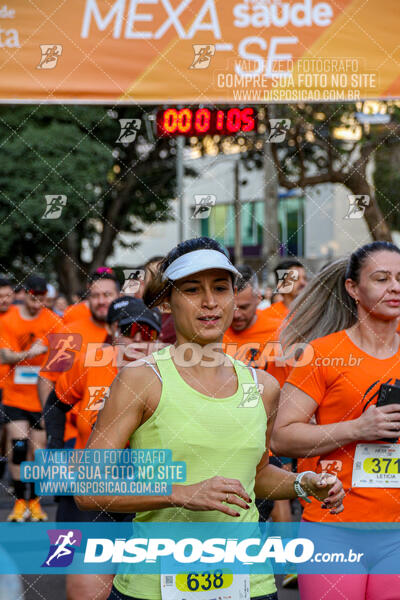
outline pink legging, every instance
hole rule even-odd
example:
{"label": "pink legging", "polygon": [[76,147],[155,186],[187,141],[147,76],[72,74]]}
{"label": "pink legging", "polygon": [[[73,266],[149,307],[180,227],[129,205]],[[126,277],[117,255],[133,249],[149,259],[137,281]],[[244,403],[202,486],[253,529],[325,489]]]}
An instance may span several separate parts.
{"label": "pink legging", "polygon": [[298,579],[300,596],[301,600],[400,600],[400,575],[381,574],[369,575],[365,574],[355,575],[333,575],[314,574],[310,575],[299,575]]}

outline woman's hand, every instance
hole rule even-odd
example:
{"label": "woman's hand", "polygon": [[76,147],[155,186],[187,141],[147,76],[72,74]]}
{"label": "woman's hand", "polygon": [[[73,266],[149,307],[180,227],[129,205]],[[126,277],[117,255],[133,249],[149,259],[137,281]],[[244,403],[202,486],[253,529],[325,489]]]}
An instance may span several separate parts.
{"label": "woman's hand", "polygon": [[306,473],[301,480],[301,485],[306,491],[308,493],[317,499],[323,501],[322,508],[330,508],[330,514],[338,514],[344,510],[343,501],[345,494],[341,481],[334,475],[324,472],[319,474],[315,473]]}
{"label": "woman's hand", "polygon": [[361,416],[353,421],[354,433],[355,440],[377,440],[383,438],[392,438],[400,436],[400,407],[397,403],[379,407],[375,405],[370,406]]}
{"label": "woman's hand", "polygon": [[192,485],[181,485],[173,486],[172,503],[177,506],[180,506],[188,510],[199,511],[217,510],[231,516],[236,517],[241,515],[235,509],[230,507],[230,505],[235,505],[248,510],[251,499],[239,480],[235,479],[230,479],[219,476],[216,476]]}

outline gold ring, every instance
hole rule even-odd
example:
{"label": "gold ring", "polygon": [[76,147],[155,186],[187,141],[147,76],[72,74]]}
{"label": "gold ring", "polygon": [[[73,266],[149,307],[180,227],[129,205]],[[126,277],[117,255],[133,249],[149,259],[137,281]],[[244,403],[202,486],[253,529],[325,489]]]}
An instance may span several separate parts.
{"label": "gold ring", "polygon": [[228,500],[228,494],[229,496],[228,492],[226,495],[225,502],[228,502],[226,503],[230,502]]}

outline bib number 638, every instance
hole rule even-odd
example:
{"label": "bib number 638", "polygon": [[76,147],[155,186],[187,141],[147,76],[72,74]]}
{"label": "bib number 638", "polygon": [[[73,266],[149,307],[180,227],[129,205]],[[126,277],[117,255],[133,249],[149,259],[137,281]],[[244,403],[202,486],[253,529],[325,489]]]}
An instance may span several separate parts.
{"label": "bib number 638", "polygon": [[189,592],[204,591],[213,590],[230,587],[233,581],[233,574],[223,574],[221,570],[216,570],[212,572],[206,571],[200,573],[178,574],[176,577],[176,586],[179,590]]}

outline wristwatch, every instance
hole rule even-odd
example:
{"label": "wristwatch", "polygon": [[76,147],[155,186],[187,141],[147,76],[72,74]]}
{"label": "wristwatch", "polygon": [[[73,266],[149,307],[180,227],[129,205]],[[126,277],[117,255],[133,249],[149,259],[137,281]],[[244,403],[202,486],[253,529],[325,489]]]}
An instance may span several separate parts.
{"label": "wristwatch", "polygon": [[308,497],[308,495],[304,488],[301,485],[301,481],[304,475],[310,473],[314,474],[314,472],[312,471],[305,471],[298,474],[294,482],[294,489],[298,497],[302,498],[305,502],[311,503],[311,501]]}

